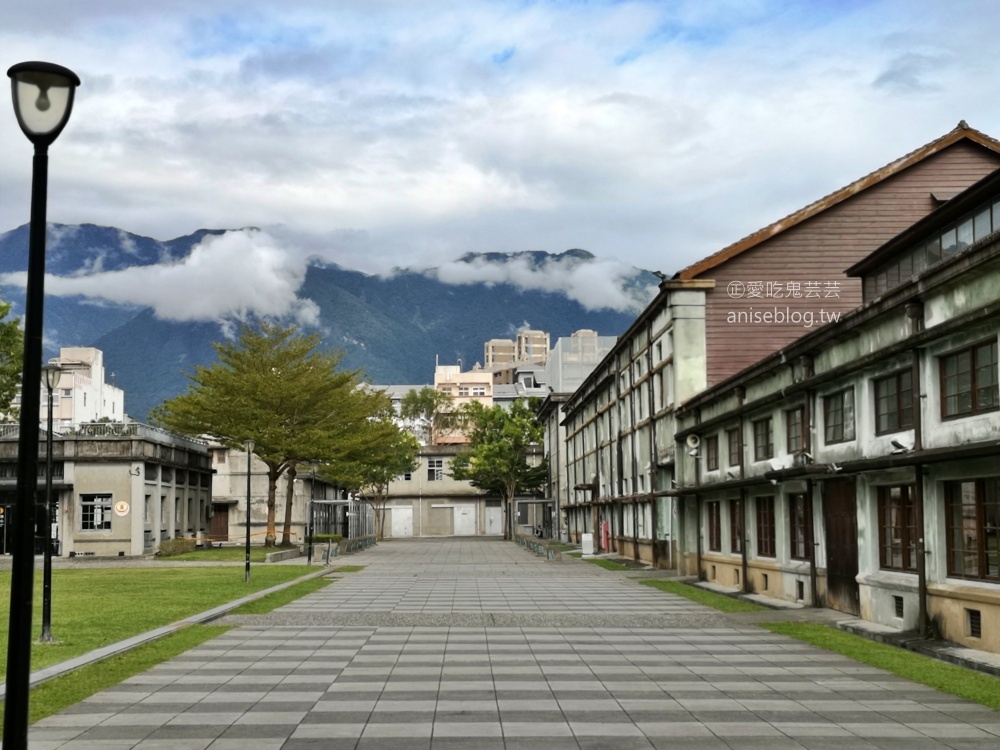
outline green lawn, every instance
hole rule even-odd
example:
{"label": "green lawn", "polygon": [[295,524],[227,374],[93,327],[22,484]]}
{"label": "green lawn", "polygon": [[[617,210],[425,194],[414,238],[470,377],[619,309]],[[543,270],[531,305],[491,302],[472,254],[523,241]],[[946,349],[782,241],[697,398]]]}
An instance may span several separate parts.
{"label": "green lawn", "polygon": [[341,565],[341,566],[334,568],[334,572],[343,573],[359,572],[366,567],[363,565]]}
{"label": "green lawn", "polygon": [[[244,583],[244,570],[238,567],[150,568],[106,568],[53,570],[52,632],[58,643],[32,645],[32,670],[60,662],[94,649],[184,618],[268,587],[294,579],[316,570],[305,566],[260,566],[252,567],[250,585]],[[7,652],[7,628],[10,592],[10,573],[4,570],[0,575],[0,621],[5,625],[0,632],[0,653]],[[34,585],[35,603],[32,626],[36,639],[40,628],[42,584],[39,570]],[[0,666],[0,679],[5,672],[6,660]]]}
{"label": "green lawn", "polygon": [[725,612],[743,612],[764,611],[768,608],[738,599],[702,589],[682,582],[658,579],[646,579],[639,583],[670,593],[676,594],[693,601],[716,609]]}
{"label": "green lawn", "polygon": [[251,602],[246,603],[235,609],[230,613],[237,615],[266,614],[277,608],[323,588],[332,583],[333,579],[326,577],[319,577],[304,581],[277,592],[272,593]]}
{"label": "green lawn", "polygon": [[760,625],[772,632],[793,637],[819,647],[842,654],[857,661],[885,670],[899,676],[989,707],[1000,711],[1000,678],[995,677],[940,661],[893,646],[872,641],[829,626],[811,623],[768,623]]}

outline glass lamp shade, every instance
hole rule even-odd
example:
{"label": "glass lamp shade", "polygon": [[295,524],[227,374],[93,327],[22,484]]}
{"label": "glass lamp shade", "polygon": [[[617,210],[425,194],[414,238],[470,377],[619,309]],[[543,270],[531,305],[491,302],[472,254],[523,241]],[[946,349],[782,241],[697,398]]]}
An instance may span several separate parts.
{"label": "glass lamp shade", "polygon": [[24,62],[12,66],[7,72],[12,82],[12,94],[15,111],[19,125],[30,141],[37,144],[48,144],[55,140],[70,118],[76,86],[80,86],[80,79],[69,69],[51,63],[39,62]]}
{"label": "glass lamp shade", "polygon": [[50,391],[54,389],[58,385],[61,373],[61,368],[57,365],[48,364],[42,366],[43,384]]}
{"label": "glass lamp shade", "polygon": [[244,441],[244,445],[247,453],[253,453],[255,445],[255,441],[252,439],[248,439]]}

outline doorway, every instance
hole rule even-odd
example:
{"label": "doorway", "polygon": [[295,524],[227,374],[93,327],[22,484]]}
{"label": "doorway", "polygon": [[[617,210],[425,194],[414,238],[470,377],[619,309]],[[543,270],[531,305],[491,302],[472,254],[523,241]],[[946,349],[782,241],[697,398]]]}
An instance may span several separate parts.
{"label": "doorway", "polygon": [[857,509],[856,505],[855,484],[854,479],[825,480],[823,490],[824,518],[826,530],[827,578],[827,607],[855,615],[860,615],[859,585],[856,579],[859,571],[858,560]]}

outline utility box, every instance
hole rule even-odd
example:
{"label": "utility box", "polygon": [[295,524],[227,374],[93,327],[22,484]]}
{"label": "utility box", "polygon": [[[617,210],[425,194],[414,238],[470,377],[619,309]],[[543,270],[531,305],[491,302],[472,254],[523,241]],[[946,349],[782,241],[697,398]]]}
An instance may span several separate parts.
{"label": "utility box", "polygon": [[592,533],[583,533],[581,537],[582,555],[594,555],[594,538]]}

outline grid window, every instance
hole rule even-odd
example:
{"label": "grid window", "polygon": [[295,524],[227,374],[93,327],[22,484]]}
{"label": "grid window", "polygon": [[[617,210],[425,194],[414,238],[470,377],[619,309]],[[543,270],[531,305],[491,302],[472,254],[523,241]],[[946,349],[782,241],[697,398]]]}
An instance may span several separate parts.
{"label": "grid window", "polygon": [[738,429],[731,429],[726,431],[728,447],[728,462],[729,466],[740,466],[742,463],[742,447],[740,437],[740,430]]}
{"label": "grid window", "polygon": [[753,422],[755,457],[756,462],[774,457],[772,419],[769,417],[764,419],[758,420]]}
{"label": "grid window", "polygon": [[719,467],[718,435],[712,435],[705,439],[705,452],[706,470],[717,470]]}
{"label": "grid window", "polygon": [[996,581],[1000,580],[1000,478],[945,482],[947,551],[949,576],[961,578]]}
{"label": "grid window", "polygon": [[912,371],[908,369],[874,381],[876,420],[876,434],[884,434],[913,427],[913,408]]}
{"label": "grid window", "polygon": [[759,557],[776,557],[775,532],[774,496],[756,498],[757,546],[757,553]]}
{"label": "grid window", "polygon": [[730,547],[732,553],[742,553],[743,549],[743,534],[744,536],[742,501],[737,499],[730,500],[730,522],[731,526]]}
{"label": "grid window", "polygon": [[443,481],[443,459],[428,459],[428,481]]}
{"label": "grid window", "polygon": [[804,426],[804,411],[802,406],[785,412],[786,431],[787,441],[787,452],[791,454],[805,450],[803,424]]}
{"label": "grid window", "polygon": [[81,506],[81,529],[85,531],[111,530],[112,506],[112,496],[108,494],[88,494],[80,496]]}
{"label": "grid window", "polygon": [[825,442],[829,444],[853,440],[855,436],[854,417],[854,388],[851,387],[837,393],[824,397],[824,418]]}
{"label": "grid window", "polygon": [[911,571],[916,571],[916,529],[913,490],[911,486],[878,487],[878,501],[880,561],[880,567],[884,569]]}
{"label": "grid window", "polygon": [[813,534],[811,500],[807,494],[791,494],[789,498],[790,554],[792,559],[806,560],[811,559],[813,548]]}
{"label": "grid window", "polygon": [[996,341],[991,341],[940,357],[941,402],[942,418],[955,418],[995,410],[1000,406],[997,370],[998,347]]}
{"label": "grid window", "polygon": [[708,502],[709,539],[708,544],[709,551],[721,551],[721,522],[720,509],[721,503],[718,501]]}

